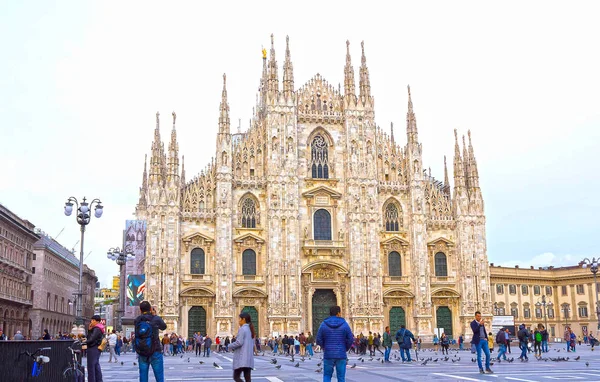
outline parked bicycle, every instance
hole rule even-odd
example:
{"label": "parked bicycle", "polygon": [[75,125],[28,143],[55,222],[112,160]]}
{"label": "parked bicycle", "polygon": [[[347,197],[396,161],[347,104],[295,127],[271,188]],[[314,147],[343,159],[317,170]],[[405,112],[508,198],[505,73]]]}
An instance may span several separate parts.
{"label": "parked bicycle", "polygon": [[72,345],[66,349],[71,353],[69,365],[63,372],[63,378],[69,380],[76,382],[84,380],[84,375],[83,368],[78,358],[82,351],[73,349],[74,346],[83,344],[79,341],[74,341]]}
{"label": "parked bicycle", "polygon": [[38,355],[39,352],[51,350],[51,347],[38,348],[34,353],[26,351],[20,353],[18,359],[25,355],[32,360],[33,360],[33,364],[31,373],[31,377],[39,377],[42,372],[43,366],[44,364],[49,363],[50,359],[49,357],[42,355]]}

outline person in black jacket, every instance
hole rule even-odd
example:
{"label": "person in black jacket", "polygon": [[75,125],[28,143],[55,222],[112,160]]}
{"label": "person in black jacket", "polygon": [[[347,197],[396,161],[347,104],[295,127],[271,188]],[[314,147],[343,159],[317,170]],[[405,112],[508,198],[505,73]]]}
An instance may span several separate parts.
{"label": "person in black jacket", "polygon": [[138,323],[142,320],[149,321],[154,328],[153,351],[154,351],[153,355],[149,357],[139,356],[139,370],[140,382],[147,382],[149,375],[149,368],[151,365],[156,381],[159,382],[164,382],[164,373],[163,356],[161,342],[159,339],[159,330],[166,330],[167,326],[161,317],[157,316],[155,311],[147,300],[140,303],[141,315],[135,318],[134,325],[137,329]]}
{"label": "person in black jacket", "polygon": [[85,346],[87,350],[87,358],[88,382],[103,382],[102,375],[99,359],[101,352],[98,347],[102,342],[105,330],[104,326],[100,323],[101,319],[99,315],[94,315],[91,319],[88,329],[87,339],[85,341]]}
{"label": "person in black jacket", "polygon": [[[478,310],[475,314],[475,318],[470,325],[473,332],[473,335],[471,343],[476,346],[477,356],[477,361],[480,373],[483,374],[493,374],[492,370],[490,368],[490,354],[487,337],[487,332],[485,328],[484,321],[481,316],[481,314]],[[485,365],[485,370],[483,369],[482,360],[482,352],[486,355]]]}

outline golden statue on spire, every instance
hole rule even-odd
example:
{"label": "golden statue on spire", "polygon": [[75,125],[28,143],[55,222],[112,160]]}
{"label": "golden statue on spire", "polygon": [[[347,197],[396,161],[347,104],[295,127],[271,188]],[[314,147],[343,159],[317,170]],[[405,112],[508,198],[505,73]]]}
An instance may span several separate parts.
{"label": "golden statue on spire", "polygon": [[263,46],[262,49],[262,56],[265,61],[267,57],[267,51]]}

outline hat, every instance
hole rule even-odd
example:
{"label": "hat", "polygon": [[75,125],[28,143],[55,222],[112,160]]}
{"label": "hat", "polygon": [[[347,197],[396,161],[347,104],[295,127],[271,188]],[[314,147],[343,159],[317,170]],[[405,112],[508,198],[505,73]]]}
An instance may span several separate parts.
{"label": "hat", "polygon": [[91,319],[99,322],[101,321],[101,319],[100,315],[95,315],[91,317]]}

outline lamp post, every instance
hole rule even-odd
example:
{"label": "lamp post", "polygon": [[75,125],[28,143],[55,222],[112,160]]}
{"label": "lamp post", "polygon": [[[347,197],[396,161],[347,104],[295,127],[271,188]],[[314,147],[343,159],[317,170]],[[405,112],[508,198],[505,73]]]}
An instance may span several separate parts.
{"label": "lamp post", "polygon": [[494,302],[493,307],[494,305],[494,315],[496,315],[497,317],[499,310],[497,302]]}
{"label": "lamp post", "polygon": [[585,269],[589,267],[591,272],[594,276],[594,285],[596,297],[596,313],[598,320],[598,325],[597,327],[600,331],[600,303],[598,297],[598,292],[597,275],[599,267],[600,258],[595,258],[595,257],[590,260],[589,258],[584,258],[580,263],[581,267]]}
{"label": "lamp post", "polygon": [[550,301],[546,301],[546,296],[544,295],[542,295],[541,299],[541,303],[539,300],[536,304],[536,305],[538,308],[543,306],[544,317],[545,323],[545,329],[549,328],[548,327],[547,322],[547,309],[552,307],[553,305],[554,304]]}
{"label": "lamp post", "polygon": [[116,329],[118,332],[122,331],[122,326],[121,322],[122,318],[124,305],[123,286],[123,267],[127,261],[135,260],[135,255],[129,251],[126,250],[122,250],[118,247],[114,248],[110,248],[107,253],[107,258],[116,262],[119,267],[119,305],[117,311],[117,318]]}
{"label": "lamp post", "polygon": [[83,301],[82,281],[83,273],[84,235],[86,226],[91,222],[91,208],[95,203],[94,214],[95,218],[101,218],[103,211],[103,207],[99,199],[94,199],[89,203],[87,202],[85,196],[80,203],[75,197],[69,197],[64,207],[64,212],[66,216],[70,216],[72,213],[74,203],[77,207],[77,211],[76,220],[80,227],[81,234],[80,245],[79,279],[76,307],[77,311],[76,323],[83,326],[84,320],[82,311]]}
{"label": "lamp post", "polygon": [[563,304],[562,307],[563,313],[564,311],[565,323],[565,329],[568,325],[568,314],[570,310],[570,309],[568,304]]}

